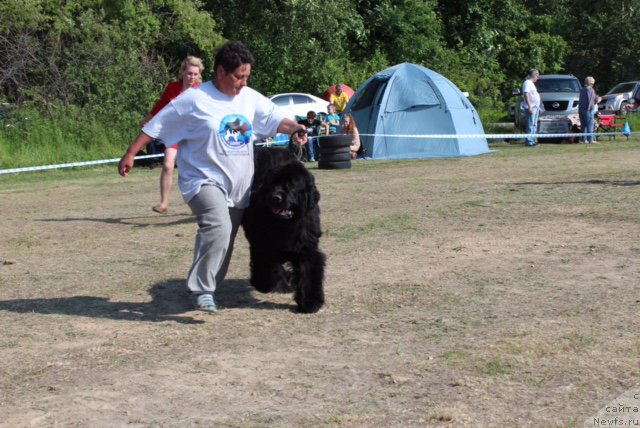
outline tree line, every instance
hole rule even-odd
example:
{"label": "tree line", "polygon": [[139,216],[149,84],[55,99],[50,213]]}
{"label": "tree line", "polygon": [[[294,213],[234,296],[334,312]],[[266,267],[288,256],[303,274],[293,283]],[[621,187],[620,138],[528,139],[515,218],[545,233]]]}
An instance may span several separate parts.
{"label": "tree line", "polygon": [[376,72],[402,62],[417,63],[441,73],[469,93],[478,110],[502,112],[511,99],[511,89],[520,85],[528,69],[534,67],[545,73],[573,73],[581,79],[590,74],[596,78],[598,93],[603,93],[617,82],[638,79],[640,40],[633,27],[639,16],[640,0],[618,0],[610,2],[571,0],[334,0],[302,2],[295,0],[3,0],[0,4],[0,102],[21,107],[30,106],[49,118],[74,115],[112,123],[124,120],[136,121],[148,112],[168,81],[176,79],[179,63],[187,54],[199,56],[206,62],[205,79],[213,76],[213,50],[227,40],[242,40],[254,53],[257,61],[249,85],[266,94],[291,91],[321,94],[331,85],[341,81],[355,88]]}

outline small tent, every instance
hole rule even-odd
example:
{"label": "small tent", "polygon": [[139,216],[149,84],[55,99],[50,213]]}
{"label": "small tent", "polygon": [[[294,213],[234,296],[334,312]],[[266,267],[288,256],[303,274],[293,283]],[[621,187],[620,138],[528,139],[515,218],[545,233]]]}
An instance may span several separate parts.
{"label": "small tent", "polygon": [[[450,81],[443,76],[427,68],[409,63],[402,63],[380,72],[370,78],[358,88],[348,104],[345,113],[351,113],[354,118],[365,149],[365,157],[376,159],[396,159],[469,156],[488,153],[489,149],[482,124],[475,109],[464,94]],[[457,137],[457,135],[473,135],[468,137]]]}

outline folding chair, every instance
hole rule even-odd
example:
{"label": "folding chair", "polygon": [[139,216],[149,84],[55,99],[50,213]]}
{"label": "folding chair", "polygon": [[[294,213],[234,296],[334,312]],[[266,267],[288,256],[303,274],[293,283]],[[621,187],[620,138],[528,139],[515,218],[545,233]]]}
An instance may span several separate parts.
{"label": "folding chair", "polygon": [[[622,128],[624,127],[624,123],[620,123],[617,116],[614,114],[607,114],[597,113],[597,132],[616,133],[622,132]],[[609,140],[615,139],[615,135],[609,135]]]}

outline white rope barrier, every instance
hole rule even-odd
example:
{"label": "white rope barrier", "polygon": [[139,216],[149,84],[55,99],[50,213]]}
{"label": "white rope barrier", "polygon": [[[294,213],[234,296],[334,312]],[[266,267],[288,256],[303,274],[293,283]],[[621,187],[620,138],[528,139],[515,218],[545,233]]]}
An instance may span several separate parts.
{"label": "white rope barrier", "polygon": [[[414,134],[410,135],[406,134],[364,134],[360,133],[359,136],[386,137],[414,139],[463,139],[467,138],[472,139],[478,138],[495,139],[525,139],[530,137],[535,138],[581,138],[587,135],[596,136],[626,136],[626,133],[620,132],[594,132],[592,133],[557,133],[553,134],[549,133],[541,134]],[[640,131],[629,132],[629,135],[639,133]],[[341,135],[339,134],[333,134],[328,137]]]}
{"label": "white rope barrier", "polygon": [[[8,174],[26,172],[56,169],[103,164],[110,163],[115,163],[120,161],[119,157],[114,159],[110,159],[90,161],[86,161],[52,165],[47,165],[30,167],[16,168],[0,170],[0,175],[4,174]],[[164,154],[135,156],[134,160],[164,157]]]}
{"label": "white rope barrier", "polygon": [[[589,134],[577,133],[538,134],[460,134],[454,135],[442,134],[420,135],[396,135],[390,134],[381,136],[388,137],[416,138],[427,139],[466,139],[464,138],[473,139],[481,138],[492,139],[525,139],[529,137],[536,138],[580,138],[587,135],[602,136],[615,135],[619,136],[624,134],[617,132],[611,132],[593,133]],[[374,134],[358,134],[361,136],[377,136]]]}
{"label": "white rope barrier", "polygon": [[[362,137],[385,137],[411,139],[476,139],[480,138],[487,139],[500,139],[507,140],[533,138],[581,138],[587,135],[600,136],[625,136],[639,133],[640,131],[634,131],[629,133],[615,132],[597,132],[589,134],[577,133],[537,134],[416,134],[411,135],[405,134],[358,134]],[[78,162],[50,165],[6,169],[0,170],[0,175],[27,172],[66,168],[95,165],[120,162],[120,158]],[[135,156],[135,160],[165,157],[163,153],[162,154]],[[263,142],[254,144],[260,146],[268,146],[274,143]],[[325,137],[338,136],[342,134],[333,134]]]}

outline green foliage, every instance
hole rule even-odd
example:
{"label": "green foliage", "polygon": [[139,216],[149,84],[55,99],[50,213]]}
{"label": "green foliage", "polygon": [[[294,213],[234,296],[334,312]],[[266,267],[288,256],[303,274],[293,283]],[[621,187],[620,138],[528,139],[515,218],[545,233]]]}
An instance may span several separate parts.
{"label": "green foliage", "polygon": [[457,52],[459,62],[449,74],[454,82],[470,92],[472,101],[480,108],[487,108],[492,105],[499,106],[510,98],[511,88],[520,84],[527,70],[534,67],[543,71],[555,72],[561,70],[567,48],[566,43],[558,36],[553,34],[553,23],[549,16],[542,14],[533,14],[520,2],[509,0],[499,0],[447,1],[441,0],[438,8],[444,27],[445,39],[449,48]]}
{"label": "green foliage", "polygon": [[367,50],[380,45],[386,53],[389,64],[393,65],[404,62],[414,62],[442,72],[447,68],[447,56],[443,48],[442,31],[442,26],[435,12],[435,1],[410,1],[398,2],[387,0],[378,3],[373,9],[364,12],[364,20],[369,34]]}
{"label": "green foliage", "polygon": [[62,115],[55,119],[40,115],[38,110],[28,105],[19,109],[15,108],[3,111],[0,117],[0,169],[39,165],[114,158],[119,158],[138,132],[136,125],[138,118],[126,117],[116,122],[109,123],[86,116],[82,110],[72,107],[65,110],[66,114]]}
{"label": "green foliage", "polygon": [[236,0],[222,1],[209,0],[207,7],[219,21],[225,38],[241,40],[251,49],[256,58],[256,65],[252,73],[251,82],[252,87],[267,94],[293,90],[321,95],[329,86],[339,81],[343,81],[351,86],[360,84],[353,81],[354,65],[347,54],[345,41],[351,39],[353,35],[362,32],[363,22],[358,18],[347,0],[341,0],[325,2],[273,1],[241,1]]}
{"label": "green foliage", "polygon": [[[640,14],[640,0],[608,3],[573,2],[569,0],[332,0],[305,3],[298,0],[143,0],[5,0],[0,3],[0,101],[18,105],[37,121],[37,127],[52,127],[52,131],[22,129],[20,136],[44,144],[45,138],[71,140],[76,151],[83,147],[84,132],[110,134],[109,129],[137,128],[137,121],[147,114],[169,80],[176,79],[179,65],[186,55],[197,55],[205,60],[205,79],[213,77],[213,60],[216,47],[226,40],[241,39],[257,57],[250,84],[265,95],[295,90],[320,95],[331,85],[342,81],[355,89],[377,71],[402,62],[416,63],[442,73],[467,93],[485,121],[504,116],[506,105],[512,102],[511,89],[520,85],[526,71],[534,66],[544,72],[570,72],[580,77],[595,75],[600,94],[619,81],[638,79],[640,40],[632,29]],[[6,163],[25,148],[13,136],[17,129],[0,130],[0,158]]]}
{"label": "green foliage", "polygon": [[638,113],[629,113],[631,114],[627,114],[627,121],[628,121],[631,132],[635,132],[640,131],[640,114]]}
{"label": "green foliage", "polygon": [[[215,30],[215,23],[211,15],[201,10],[199,2],[182,0],[160,1],[111,0],[78,1],[30,0],[35,13],[27,16],[14,1],[2,5],[0,11],[16,18],[0,20],[0,41],[8,47],[0,52],[0,79],[3,98],[11,102],[35,101],[50,117],[73,106],[83,109],[87,115],[109,122],[133,113],[142,116],[148,111],[170,78],[175,75],[179,64],[185,54],[197,54],[211,61],[214,46],[224,40]],[[13,66],[17,58],[21,67]],[[56,110],[57,105],[65,108]]]}
{"label": "green foliage", "polygon": [[640,38],[638,38],[636,24],[640,18],[640,0],[626,0],[622,2],[576,2],[579,4],[566,0],[560,0],[549,5],[555,19],[554,23],[560,36],[568,43],[570,49],[564,63],[566,70],[582,78],[590,75],[595,77],[597,91],[602,94],[619,82],[639,79],[638,70],[640,66],[640,58],[637,53],[640,49]]}

